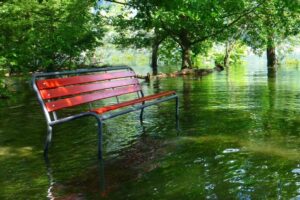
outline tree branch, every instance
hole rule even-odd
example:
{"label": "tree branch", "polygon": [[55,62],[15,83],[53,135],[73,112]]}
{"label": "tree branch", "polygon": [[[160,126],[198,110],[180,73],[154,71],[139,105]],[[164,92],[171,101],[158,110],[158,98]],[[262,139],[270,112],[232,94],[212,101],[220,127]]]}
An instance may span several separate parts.
{"label": "tree branch", "polygon": [[190,43],[193,45],[200,42],[207,40],[207,39],[215,36],[221,33],[225,30],[229,28],[240,20],[244,17],[248,15],[254,11],[264,3],[265,2],[258,4],[258,5],[244,13],[231,22],[221,29],[217,31],[216,32],[211,34],[198,39],[199,40],[196,40]]}
{"label": "tree branch", "polygon": [[104,0],[104,1],[118,4],[130,6],[131,5],[125,2],[122,2],[114,0]]}
{"label": "tree branch", "polygon": [[170,37],[182,47],[182,45],[180,39],[177,38],[178,34],[176,32],[172,31],[172,29],[167,28],[167,27],[164,22],[160,19],[161,25],[162,23],[162,27],[170,36]]}

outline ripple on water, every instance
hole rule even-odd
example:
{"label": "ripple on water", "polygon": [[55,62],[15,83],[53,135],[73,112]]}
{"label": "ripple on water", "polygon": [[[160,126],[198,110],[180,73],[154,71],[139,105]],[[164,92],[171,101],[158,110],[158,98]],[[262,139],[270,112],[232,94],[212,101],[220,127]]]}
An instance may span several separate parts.
{"label": "ripple on water", "polygon": [[292,173],[297,174],[299,174],[300,176],[300,168],[296,168],[292,170]]}
{"label": "ripple on water", "polygon": [[197,164],[198,163],[204,163],[205,160],[202,158],[198,158],[194,160],[193,163]]}
{"label": "ripple on water", "polygon": [[223,149],[223,153],[235,153],[240,151],[240,149],[236,148],[229,148],[224,150]]}
{"label": "ripple on water", "polygon": [[218,155],[213,158],[218,159],[225,157],[224,156],[224,155]]}
{"label": "ripple on water", "polygon": [[211,190],[215,189],[215,186],[217,185],[208,183],[207,184],[205,187],[205,190]]}
{"label": "ripple on water", "polygon": [[233,173],[237,175],[241,175],[246,173],[246,170],[244,169],[238,169],[233,172]]}
{"label": "ripple on water", "polygon": [[292,200],[300,200],[300,195],[297,195],[296,197],[289,199]]}

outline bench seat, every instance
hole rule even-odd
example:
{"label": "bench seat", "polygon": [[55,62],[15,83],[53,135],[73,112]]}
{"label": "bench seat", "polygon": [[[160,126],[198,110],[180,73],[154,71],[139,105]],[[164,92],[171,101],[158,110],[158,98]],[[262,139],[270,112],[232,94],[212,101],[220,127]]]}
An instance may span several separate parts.
{"label": "bench seat", "polygon": [[106,112],[112,111],[118,109],[133,105],[140,103],[144,103],[146,101],[150,101],[156,99],[158,99],[162,97],[173,95],[177,94],[176,93],[175,91],[165,91],[167,92],[162,92],[157,94],[151,95],[136,99],[112,105],[106,106],[99,108],[91,110],[91,111],[96,113],[98,114],[102,114]]}

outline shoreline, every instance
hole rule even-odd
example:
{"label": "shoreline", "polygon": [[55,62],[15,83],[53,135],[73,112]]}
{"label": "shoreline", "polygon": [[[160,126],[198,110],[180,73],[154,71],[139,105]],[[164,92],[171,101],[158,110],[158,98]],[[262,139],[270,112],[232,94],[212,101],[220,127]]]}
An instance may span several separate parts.
{"label": "shoreline", "polygon": [[160,73],[157,75],[152,75],[149,73],[145,76],[137,74],[137,78],[146,80],[148,82],[154,79],[169,78],[174,78],[184,76],[194,76],[201,77],[206,76],[214,72],[215,71],[220,71],[216,69],[203,69],[205,68],[199,69],[188,69],[188,68],[180,71],[176,71],[171,73]]}

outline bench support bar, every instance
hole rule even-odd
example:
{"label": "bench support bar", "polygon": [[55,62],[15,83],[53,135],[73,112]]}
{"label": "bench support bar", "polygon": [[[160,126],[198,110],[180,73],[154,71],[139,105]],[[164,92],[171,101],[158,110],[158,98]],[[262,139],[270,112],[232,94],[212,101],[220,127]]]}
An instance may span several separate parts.
{"label": "bench support bar", "polygon": [[102,135],[103,129],[103,124],[100,118],[97,117],[98,131],[98,157],[101,161],[102,159],[102,143],[103,139]]}
{"label": "bench support bar", "polygon": [[87,113],[83,113],[76,115],[75,115],[68,117],[52,122],[51,121],[48,125],[48,129],[45,146],[44,149],[44,155],[47,159],[48,157],[48,150],[51,143],[52,137],[52,126],[77,119],[83,117],[91,116],[96,118],[98,127],[98,158],[101,159],[102,159],[102,138],[103,124],[102,120],[98,114],[91,112],[85,112]]}
{"label": "bench support bar", "polygon": [[175,111],[176,115],[175,113],[176,119],[175,117],[176,121],[176,128],[178,132],[180,130],[179,125],[179,99],[177,95],[176,97],[176,113]]}
{"label": "bench support bar", "polygon": [[48,153],[48,149],[52,139],[52,126],[48,125],[47,129],[47,133],[45,145],[44,150],[44,154],[46,157]]}

